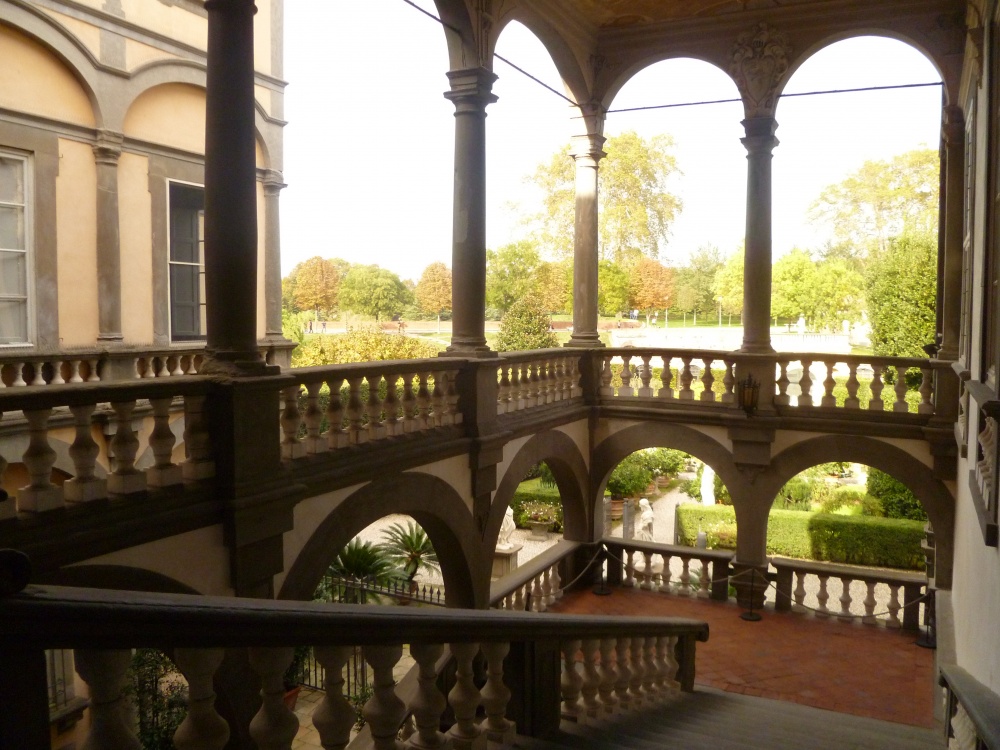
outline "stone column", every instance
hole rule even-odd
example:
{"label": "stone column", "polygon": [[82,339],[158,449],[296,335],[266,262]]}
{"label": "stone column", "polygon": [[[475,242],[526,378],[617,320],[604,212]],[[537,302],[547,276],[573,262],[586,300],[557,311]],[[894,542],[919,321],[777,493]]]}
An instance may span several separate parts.
{"label": "stone column", "polygon": [[572,152],[576,165],[576,191],[575,214],[573,296],[573,333],[567,346],[582,347],[596,347],[601,345],[597,328],[598,322],[598,190],[599,162],[606,154],[602,149],[605,139],[598,131],[586,135],[574,137],[572,144]]}
{"label": "stone column", "polygon": [[741,140],[748,152],[748,162],[743,314],[744,337],[741,352],[773,353],[770,338],[770,308],[772,261],[772,152],[778,141],[774,134],[778,124],[772,116],[761,116],[743,120],[746,136]]}
{"label": "stone column", "polygon": [[200,371],[238,373],[263,369],[256,336],[257,264],[257,216],[256,193],[253,17],[256,11],[253,0],[208,0],[205,4],[208,16],[205,188],[205,261],[207,324],[206,362]]}
{"label": "stone column", "polygon": [[119,343],[123,340],[121,304],[121,266],[118,185],[118,163],[122,150],[123,134],[99,129],[97,141],[93,147],[97,174],[97,255],[99,328],[98,341]]}
{"label": "stone column", "polygon": [[263,184],[265,199],[264,213],[265,217],[265,317],[265,335],[269,339],[282,337],[282,319],[281,315],[282,299],[280,257],[280,211],[279,198],[281,190],[286,187],[282,180],[281,172],[268,169]]}
{"label": "stone column", "polygon": [[485,129],[486,107],[498,99],[490,91],[497,77],[484,67],[448,72],[451,88],[444,96],[455,104],[455,142],[452,273],[453,277],[453,331],[448,353],[457,356],[482,356],[490,354],[485,337],[485,287],[486,265],[485,220],[486,204],[485,169]]}
{"label": "stone column", "polygon": [[965,158],[964,150],[965,128],[964,116],[960,107],[949,106],[944,109],[944,121],[942,131],[944,146],[944,158],[941,166],[944,192],[940,199],[943,207],[943,245],[940,251],[943,255],[940,304],[941,310],[941,329],[942,339],[938,359],[957,360],[959,352],[962,282],[962,271],[964,240],[964,180]]}

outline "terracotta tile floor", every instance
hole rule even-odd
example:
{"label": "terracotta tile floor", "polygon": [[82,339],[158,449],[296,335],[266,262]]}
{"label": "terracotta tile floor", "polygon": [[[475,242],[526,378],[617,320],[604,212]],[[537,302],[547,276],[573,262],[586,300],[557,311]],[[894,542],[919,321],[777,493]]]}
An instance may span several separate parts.
{"label": "terracotta tile floor", "polygon": [[821,620],[799,614],[765,611],[760,622],[747,622],[738,618],[741,611],[735,604],[685,598],[634,589],[615,589],[610,596],[597,596],[588,591],[569,593],[549,611],[564,613],[688,617],[706,621],[711,628],[708,643],[697,643],[696,683],[728,691],[804,704],[824,709],[922,727],[935,727],[933,716],[934,651],[914,645],[916,635],[829,619]]}

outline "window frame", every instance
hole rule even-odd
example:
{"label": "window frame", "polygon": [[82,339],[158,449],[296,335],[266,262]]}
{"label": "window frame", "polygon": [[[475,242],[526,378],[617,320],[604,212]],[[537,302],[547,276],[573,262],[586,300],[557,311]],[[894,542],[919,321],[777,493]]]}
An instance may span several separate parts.
{"label": "window frame", "polygon": [[[167,269],[166,279],[167,291],[167,330],[171,345],[189,346],[193,344],[206,342],[207,338],[205,290],[204,233],[204,185],[198,183],[175,179],[167,179],[166,191]],[[174,207],[171,196],[175,186],[184,189],[196,189],[201,192],[202,203],[199,232],[199,254],[200,262],[196,264],[186,261],[177,261],[173,259],[173,219]],[[176,266],[198,266],[200,270],[198,287],[200,312],[199,319],[200,333],[196,335],[174,335],[175,304],[172,269]]]}
{"label": "window frame", "polygon": [[[21,207],[23,212],[25,272],[25,339],[20,341],[0,341],[0,349],[15,349],[35,346],[36,337],[35,320],[35,310],[36,296],[33,292],[35,288],[34,267],[34,166],[32,153],[0,146],[0,157],[20,161],[22,165],[24,178],[23,187],[23,203]],[[0,299],[16,299],[15,295],[5,295],[0,292]],[[8,252],[16,252],[17,248],[3,248]],[[18,205],[0,201],[0,205]]]}

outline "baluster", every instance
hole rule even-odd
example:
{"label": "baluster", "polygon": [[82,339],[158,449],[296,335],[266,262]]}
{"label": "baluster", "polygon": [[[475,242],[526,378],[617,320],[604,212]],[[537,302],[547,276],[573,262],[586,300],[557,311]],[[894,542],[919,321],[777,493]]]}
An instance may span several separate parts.
{"label": "baluster", "polygon": [[381,421],[382,407],[381,398],[379,392],[383,377],[379,374],[369,374],[366,379],[368,384],[368,399],[365,405],[365,413],[367,421],[367,440],[371,442],[381,439],[386,435]]}
{"label": "baluster", "polygon": [[[492,642],[482,644],[482,651],[487,661],[487,680],[481,692],[481,696],[486,716],[485,727],[488,740],[507,746],[512,746],[516,733],[516,728],[513,722],[505,718],[511,693],[504,683],[503,674],[503,663],[510,649],[509,642]],[[434,688],[435,678],[432,672],[430,686]]]}
{"label": "baluster", "polygon": [[734,403],[736,399],[735,394],[735,384],[736,380],[734,375],[735,361],[731,359],[723,359],[725,368],[723,380],[724,392],[721,399],[722,403]]}
{"label": "baluster", "polygon": [[875,581],[866,581],[866,597],[864,601],[865,614],[861,621],[865,624],[870,625],[877,625],[877,620],[874,614],[876,604],[875,591],[877,585]]}
{"label": "baluster", "polygon": [[601,638],[599,647],[600,655],[600,680],[598,688],[602,713],[608,715],[616,713],[618,708],[618,701],[615,695],[615,688],[618,677],[615,661],[612,657],[617,642],[612,638]]}
{"label": "baluster", "polygon": [[169,377],[170,374],[166,357],[159,357],[155,359],[159,363],[159,367],[157,373],[157,377],[164,378]]}
{"label": "baluster", "polygon": [[181,484],[183,480],[181,467],[173,463],[172,459],[176,438],[169,424],[170,408],[173,402],[170,397],[149,399],[153,412],[154,425],[149,437],[149,444],[154,457],[154,466],[146,471],[146,477],[148,485],[154,487],[163,487]]}
{"label": "baluster", "polygon": [[446,700],[437,686],[437,663],[443,653],[443,646],[439,644],[411,644],[410,654],[418,665],[418,681],[416,693],[409,706],[416,724],[416,733],[407,740],[406,747],[419,750],[433,750],[447,745],[447,738],[439,730],[441,716],[447,706]]}
{"label": "baluster", "polygon": [[306,449],[298,437],[298,431],[302,420],[298,405],[298,400],[301,389],[299,383],[282,389],[282,397],[284,405],[280,420],[283,437],[281,445],[281,455],[283,460],[294,460],[305,455]]}
{"label": "baluster", "polygon": [[554,401],[554,377],[553,364],[551,360],[547,358],[538,363],[537,367],[539,372],[540,385],[539,398],[539,405],[551,403]]}
{"label": "baluster", "polygon": [[224,648],[200,649],[179,648],[174,651],[174,662],[188,683],[188,710],[185,718],[173,735],[173,742],[177,750],[222,750],[229,740],[230,732],[228,724],[215,710],[216,695],[213,688],[213,677],[225,655]]}
{"label": "baluster", "polygon": [[511,390],[510,367],[508,363],[502,362],[499,366],[499,378],[498,391],[497,414],[501,415],[510,411],[511,397]]}
{"label": "baluster", "polygon": [[555,563],[550,567],[551,591],[551,599],[550,604],[562,598],[563,594],[561,583],[561,577],[559,571],[559,564]]}
{"label": "baluster", "polygon": [[450,370],[446,372],[447,384],[446,398],[447,412],[447,418],[445,423],[449,425],[457,425],[462,423],[462,415],[459,409],[460,396],[457,385],[458,370]]}
{"label": "baluster", "polygon": [[144,357],[136,359],[136,366],[137,378],[148,379],[154,378],[152,367],[152,359],[149,357]]}
{"label": "baluster", "polygon": [[516,611],[524,611],[525,606],[524,597],[525,586],[518,586],[513,593],[513,609]]}
{"label": "baluster", "polygon": [[354,646],[333,646],[331,647],[315,647],[314,652],[315,659],[322,665],[324,672],[324,696],[312,714],[312,722],[320,736],[322,747],[326,750],[342,750],[347,746],[356,718],[355,709],[343,693],[344,680],[343,671],[354,650]]}
{"label": "baluster", "polygon": [[545,607],[542,611],[546,611],[550,605],[554,602],[554,597],[552,594],[550,575],[550,569],[546,568],[542,573],[542,595]]}
{"label": "baluster", "polygon": [[517,362],[510,365],[510,400],[507,404],[507,413],[518,411],[523,408],[522,386],[520,375],[520,366]]}
{"label": "baluster", "polygon": [[830,611],[826,604],[829,598],[827,587],[829,575],[817,574],[819,581],[819,589],[817,594],[818,608],[817,617],[825,617],[829,616]]}
{"label": "baluster", "polygon": [[871,385],[871,399],[869,403],[868,409],[874,411],[880,411],[884,410],[884,403],[882,397],[882,393],[884,385],[882,377],[883,369],[881,364],[873,363],[872,365],[873,373]]}
{"label": "baluster", "polygon": [[708,359],[702,359],[703,369],[701,380],[703,386],[703,390],[700,396],[700,401],[716,402],[716,395],[713,390],[715,378],[711,368],[712,360]]}
{"label": "baluster", "polygon": [[384,379],[386,384],[386,397],[383,404],[385,417],[383,424],[386,435],[390,437],[403,434],[403,422],[400,421],[400,401],[398,395],[398,387],[399,377],[394,375],[386,375]]}
{"label": "baluster", "polygon": [[361,399],[361,388],[363,376],[355,375],[347,378],[349,392],[347,404],[348,436],[349,444],[354,445],[365,442],[366,436],[363,430],[363,407]]}
{"label": "baluster", "polygon": [[650,363],[652,356],[648,354],[644,354],[640,356],[642,363],[639,367],[640,386],[637,395],[640,397],[653,397],[653,390],[650,385],[652,378],[652,367]]}
{"label": "baluster", "polygon": [[74,418],[75,438],[68,451],[74,464],[74,477],[66,481],[63,486],[65,500],[71,502],[86,502],[107,497],[106,481],[95,476],[96,461],[99,454],[99,446],[93,438],[91,417],[95,409],[95,405],[70,406]]}
{"label": "baluster", "polygon": [[670,691],[678,694],[682,688],[677,678],[679,667],[676,657],[676,646],[679,639],[675,636],[672,637],[662,637],[658,638],[658,649],[663,648],[664,659],[666,664],[666,670],[667,678],[665,684]]}
{"label": "baluster", "polygon": [[541,584],[541,575],[537,575],[532,579],[531,598],[531,611],[536,612],[544,612],[546,608],[545,599]]}
{"label": "baluster", "polygon": [[23,387],[27,385],[23,377],[23,370],[27,363],[17,362],[11,365],[14,372],[14,378],[11,387]]}
{"label": "baluster", "polygon": [[842,593],[839,600],[841,604],[841,611],[840,615],[841,619],[850,619],[851,615],[850,607],[852,602],[852,598],[850,588],[853,579],[849,578],[841,578],[842,589]]}
{"label": "baluster", "polygon": [[32,386],[42,386],[46,385],[43,373],[44,363],[42,362],[30,363],[33,371],[33,377],[30,384]]}
{"label": "baluster", "polygon": [[553,395],[554,401],[561,401],[569,398],[568,379],[566,375],[566,362],[565,358],[557,357],[551,361],[552,372],[554,380],[553,389],[554,387]]}
{"label": "baluster", "polygon": [[136,469],[134,465],[139,446],[139,441],[132,427],[132,413],[135,407],[135,401],[124,402],[112,402],[111,406],[116,416],[116,430],[110,444],[113,471],[108,478],[108,492],[115,494],[128,494],[144,491],[146,487],[146,475]]}
{"label": "baluster", "polygon": [[341,397],[341,389],[345,378],[336,376],[327,381],[329,392],[329,399],[326,411],[328,426],[326,433],[328,450],[334,450],[348,445],[349,437],[343,426],[344,412]]}
{"label": "baluster", "polygon": [[306,428],[305,451],[306,455],[313,455],[327,451],[328,446],[320,435],[323,413],[319,405],[319,399],[322,381],[306,383],[306,407],[303,419]]}
{"label": "baluster", "polygon": [[22,457],[30,478],[30,484],[17,490],[17,508],[21,511],[42,512],[64,506],[63,489],[51,483],[51,471],[56,459],[56,454],[49,442],[47,425],[52,409],[24,411],[29,427],[29,443]]}
{"label": "baluster", "polygon": [[583,714],[589,719],[596,719],[601,712],[601,703],[597,696],[601,682],[601,675],[598,668],[600,639],[584,639],[581,643],[581,647],[583,659],[583,680],[581,688],[581,694],[583,705]]}
{"label": "baluster", "polygon": [[362,714],[370,726],[373,746],[377,750],[397,750],[396,736],[406,715],[406,706],[395,693],[393,671],[402,654],[402,648],[399,644],[385,646],[367,646],[364,650],[365,661],[373,668],[373,694],[363,708]]}
{"label": "baluster", "polygon": [[89,365],[89,374],[86,382],[100,382],[101,380],[99,373],[99,360],[95,359],[91,360],[87,360]]}
{"label": "baluster", "polygon": [[844,403],[844,408],[849,409],[860,409],[860,401],[857,396],[860,384],[857,375],[859,365],[855,362],[848,363],[849,371],[849,376],[846,384],[846,388],[848,393]]}
{"label": "baluster", "polygon": [[514,600],[514,591],[506,595],[503,599],[499,608],[499,609],[511,611],[515,609]]}
{"label": "baluster", "polygon": [[445,376],[443,372],[436,372],[433,376],[434,383],[431,396],[432,400],[432,409],[433,425],[437,427],[444,426],[445,402],[445,389],[443,386],[443,380]]}
{"label": "baluster", "polygon": [[821,400],[821,407],[836,407],[836,397],[833,392],[836,385],[834,377],[834,371],[836,363],[834,360],[824,360],[823,363],[826,369],[826,377],[823,383],[824,387],[824,394]]}
{"label": "baluster", "polygon": [[602,365],[600,381],[599,395],[603,398],[605,397],[610,398],[614,396],[614,390],[612,386],[613,374],[611,367],[612,363],[612,356],[604,356],[602,359]]}
{"label": "baluster", "polygon": [[788,388],[790,384],[787,371],[789,362],[785,360],[779,360],[777,364],[779,369],[779,374],[776,381],[777,393],[774,398],[774,404],[777,406],[787,406],[790,401],[788,393]]}
{"label": "baluster", "polygon": [[184,438],[186,453],[186,459],[182,466],[183,478],[188,481],[194,481],[206,479],[214,476],[215,470],[214,462],[211,451],[211,439],[204,413],[205,396],[199,395],[189,395],[184,398],[185,420]]}
{"label": "baluster", "polygon": [[800,394],[798,398],[798,406],[813,406],[813,400],[811,392],[812,386],[812,376],[811,372],[812,360],[804,359],[800,361],[802,372],[799,383],[800,389]]}
{"label": "baluster", "polygon": [[185,368],[183,363],[184,357],[181,355],[179,355],[174,358],[174,367],[170,373],[171,377],[181,376],[185,374]]}
{"label": "baluster", "polygon": [[402,398],[403,432],[404,434],[413,432],[417,430],[417,423],[419,412],[413,385],[414,378],[416,377],[416,373],[404,373],[402,376],[403,385]]}
{"label": "baluster", "polygon": [[649,697],[643,687],[646,678],[643,654],[645,641],[645,637],[632,637],[630,651],[630,668],[631,672],[630,685],[630,691],[633,697],[632,708],[640,707],[648,701]]}
{"label": "baluster", "polygon": [[75,670],[88,687],[90,704],[90,728],[84,743],[85,750],[141,750],[141,744],[131,729],[127,714],[127,704],[123,694],[126,672],[133,656],[131,650],[98,650],[76,649],[74,654]]}
{"label": "baluster", "polygon": [[250,666],[260,678],[262,705],[251,721],[249,727],[249,734],[256,743],[259,750],[285,750],[289,747],[297,732],[299,724],[297,716],[285,706],[283,699],[285,691],[283,685],[283,676],[294,656],[294,650],[291,646],[278,648],[248,648]]}
{"label": "baluster", "polygon": [[84,381],[80,374],[80,369],[81,361],[77,360],[72,360],[70,363],[70,374],[69,383],[79,383]]}
{"label": "baluster", "polygon": [[679,579],[678,595],[686,597],[691,597],[691,591],[690,558],[686,556],[681,556],[682,570]]}
{"label": "baluster", "polygon": [[795,571],[796,581],[796,586],[794,590],[794,599],[796,607],[800,612],[804,607],[805,593],[805,573],[800,571]]}
{"label": "baluster", "polygon": [[898,584],[890,584],[889,583],[890,597],[887,607],[889,618],[886,624],[887,627],[894,628],[901,628],[902,624],[899,617],[900,606],[899,593],[901,586]]}
{"label": "baluster", "polygon": [[425,430],[430,429],[433,425],[431,418],[431,396],[428,387],[429,373],[422,371],[419,375],[419,387],[417,395],[417,403],[419,411],[417,419],[418,430]]}
{"label": "baluster", "polygon": [[932,401],[933,391],[933,379],[934,371],[930,368],[921,368],[921,383],[919,389],[919,393],[921,397],[921,402],[918,407],[918,413],[923,414],[934,414],[934,406]]}
{"label": "baluster", "polygon": [[648,636],[643,639],[644,644],[643,649],[644,671],[643,689],[648,699],[654,700],[658,693],[660,693],[660,682],[662,678],[656,658],[656,638],[652,636]]}
{"label": "baluster", "polygon": [[622,547],[624,557],[625,569],[625,578],[622,582],[622,587],[635,587],[635,567],[633,561],[634,550]]}
{"label": "baluster", "polygon": [[644,567],[642,575],[642,580],[639,587],[644,590],[652,590],[652,573],[653,569],[652,562],[653,553],[648,551],[642,551],[643,561]]}
{"label": "baluster", "polygon": [[615,693],[618,705],[622,711],[627,712],[634,706],[633,699],[629,692],[629,687],[632,675],[629,662],[629,654],[631,646],[631,639],[620,635],[616,640],[616,672]]}
{"label": "baluster", "polygon": [[632,386],[632,365],[631,367],[632,356],[624,353],[622,356],[623,363],[620,377],[621,385],[618,390],[618,397],[631,397],[636,394]]}
{"label": "baluster", "polygon": [[694,393],[691,387],[693,377],[691,369],[691,356],[681,356],[682,366],[679,372],[680,391],[678,395],[681,400],[694,400]]}
{"label": "baluster", "polygon": [[562,641],[561,647],[563,662],[561,681],[562,717],[576,722],[582,710],[580,702],[580,697],[583,680],[577,670],[576,657],[581,645],[581,640]]}
{"label": "baluster", "polygon": [[62,369],[64,362],[63,360],[56,360],[53,364],[53,371],[52,378],[50,382],[51,385],[58,385],[65,384],[65,380],[62,373]]}
{"label": "baluster", "polygon": [[895,396],[895,400],[893,404],[893,412],[907,412],[909,408],[906,399],[907,386],[905,380],[907,367],[899,365],[895,367],[896,375],[896,381],[894,386]]}
{"label": "baluster", "polygon": [[698,577],[699,585],[699,589],[697,593],[697,598],[709,598],[711,591],[711,581],[708,564],[706,560],[701,560],[701,564]]}
{"label": "baluster", "polygon": [[675,396],[672,385],[673,379],[673,374],[670,363],[671,361],[669,356],[664,355],[662,358],[661,387],[657,395],[660,398],[669,399],[673,400]]}
{"label": "baluster", "polygon": [[670,593],[671,575],[670,564],[673,557],[665,554],[660,557],[662,557],[662,568],[659,592],[668,594]]}
{"label": "baluster", "polygon": [[481,698],[480,694],[474,683],[473,661],[480,648],[477,643],[451,643],[450,647],[456,661],[455,684],[447,696],[454,713],[455,723],[447,733],[456,750],[471,750],[479,744],[477,741],[481,732],[476,720],[476,714]]}
{"label": "baluster", "polygon": [[570,357],[569,361],[570,394],[571,398],[575,398],[582,397],[583,393],[581,382],[581,378],[580,363],[579,359],[575,357]]}
{"label": "baluster", "polygon": [[544,404],[544,399],[543,390],[541,384],[540,362],[532,362],[528,364],[530,376],[529,384],[528,403],[529,407],[539,406]]}

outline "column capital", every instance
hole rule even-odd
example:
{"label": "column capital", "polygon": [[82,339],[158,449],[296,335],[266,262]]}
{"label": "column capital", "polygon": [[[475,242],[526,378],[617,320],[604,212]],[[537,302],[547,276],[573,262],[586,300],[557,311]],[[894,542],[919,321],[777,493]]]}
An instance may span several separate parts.
{"label": "column capital", "polygon": [[109,130],[101,129],[97,131],[97,138],[92,147],[95,158],[97,164],[116,165],[121,155],[124,138],[123,134]]}
{"label": "column capital", "polygon": [[953,145],[961,143],[964,147],[965,129],[965,122],[964,111],[958,105],[948,105],[943,108],[942,113],[942,137],[946,144]]}
{"label": "column capital", "polygon": [[264,171],[263,184],[264,192],[266,196],[276,196],[280,194],[281,190],[288,186],[283,181],[283,175],[280,171],[268,169]]}
{"label": "column capital", "polygon": [[492,87],[498,78],[492,71],[482,67],[450,71],[447,74],[451,86],[450,90],[443,95],[455,104],[457,112],[484,112],[488,105],[497,101],[498,97],[492,93]]}
{"label": "column capital", "polygon": [[751,155],[765,152],[769,153],[780,143],[774,135],[778,126],[774,117],[756,117],[744,119],[741,123],[744,127],[746,135],[741,141]]}
{"label": "column capital", "polygon": [[578,162],[590,160],[596,165],[599,161],[607,155],[603,148],[606,139],[602,134],[590,134],[574,136],[571,139],[570,155]]}
{"label": "column capital", "polygon": [[257,10],[254,0],[205,0],[204,5],[206,11],[213,12],[236,12],[250,10],[252,14],[256,14]]}

